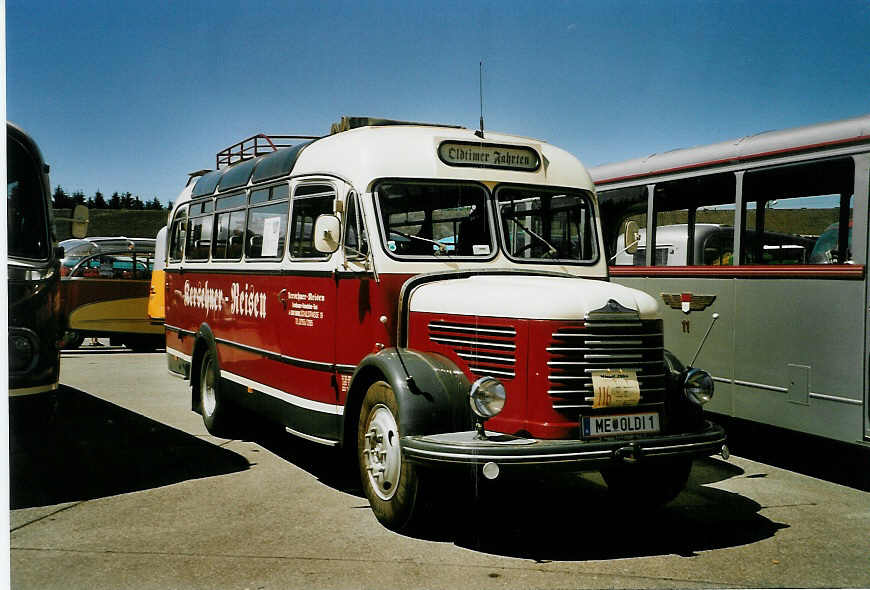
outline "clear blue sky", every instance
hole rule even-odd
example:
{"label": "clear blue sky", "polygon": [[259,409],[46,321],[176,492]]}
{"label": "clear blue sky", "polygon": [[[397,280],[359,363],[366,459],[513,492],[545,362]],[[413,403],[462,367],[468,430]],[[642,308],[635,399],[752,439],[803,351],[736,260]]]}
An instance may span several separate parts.
{"label": "clear blue sky", "polygon": [[322,134],[342,115],[361,115],[478,126],[478,62],[483,59],[486,128],[544,139],[571,151],[590,166],[677,148],[722,141],[763,131],[845,118],[870,113],[870,4],[867,0],[707,2],[693,1],[616,2],[459,1],[455,2],[193,2],[55,1],[7,0],[7,115],[35,136],[51,166],[51,184],[90,195],[128,190],[144,199],[174,200],[192,170],[213,167],[215,151],[256,132]]}

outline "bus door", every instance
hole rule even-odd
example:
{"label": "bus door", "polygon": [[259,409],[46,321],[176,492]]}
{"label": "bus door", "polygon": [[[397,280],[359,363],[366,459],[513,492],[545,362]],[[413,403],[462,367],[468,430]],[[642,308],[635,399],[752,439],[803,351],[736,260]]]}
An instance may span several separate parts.
{"label": "bus door", "polygon": [[285,376],[280,388],[289,394],[290,412],[285,418],[288,427],[300,434],[327,440],[337,440],[340,413],[334,372],[337,293],[334,260],[339,258],[338,254],[326,255],[316,250],[314,244],[314,225],[318,215],[335,213],[336,189],[331,182],[304,182],[296,185],[291,201],[290,224],[288,229],[289,249],[288,271],[280,277],[277,296],[283,309],[283,316],[275,326],[279,333],[281,360],[285,367]]}
{"label": "bus door", "polygon": [[[350,191],[345,201],[343,220],[343,239],[338,262],[337,278],[338,300],[336,342],[336,376],[340,404],[344,405],[353,372],[360,361],[368,354],[375,351],[378,329],[385,330],[385,326],[378,324],[382,313],[378,310],[377,285],[368,263],[369,245],[358,195]],[[382,344],[387,342],[387,338],[380,338]]]}

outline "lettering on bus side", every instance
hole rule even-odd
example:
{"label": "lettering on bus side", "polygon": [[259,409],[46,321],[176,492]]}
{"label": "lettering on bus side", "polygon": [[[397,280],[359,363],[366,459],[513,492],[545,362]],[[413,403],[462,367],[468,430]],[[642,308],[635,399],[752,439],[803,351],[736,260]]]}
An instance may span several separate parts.
{"label": "lettering on bus side", "polygon": [[[229,313],[236,316],[244,316],[262,319],[267,318],[266,293],[255,289],[253,285],[245,283],[243,288],[240,283],[235,282],[230,286]],[[227,300],[222,289],[210,287],[208,280],[203,284],[198,282],[192,285],[190,281],[185,281],[183,297],[183,302],[186,307],[206,310],[206,313],[222,311]]]}

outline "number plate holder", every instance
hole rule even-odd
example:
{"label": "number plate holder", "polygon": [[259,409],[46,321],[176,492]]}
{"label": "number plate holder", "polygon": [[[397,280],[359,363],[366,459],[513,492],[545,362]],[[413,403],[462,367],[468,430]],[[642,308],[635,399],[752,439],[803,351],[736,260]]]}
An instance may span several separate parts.
{"label": "number plate holder", "polygon": [[581,437],[585,439],[595,439],[642,434],[658,434],[661,430],[660,416],[658,412],[643,412],[641,413],[611,414],[591,415],[581,416],[579,422]]}

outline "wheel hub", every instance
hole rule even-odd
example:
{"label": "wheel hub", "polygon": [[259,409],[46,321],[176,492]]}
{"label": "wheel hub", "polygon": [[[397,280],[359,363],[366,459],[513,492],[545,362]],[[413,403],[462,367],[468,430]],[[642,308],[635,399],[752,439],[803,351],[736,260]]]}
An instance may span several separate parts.
{"label": "wheel hub", "polygon": [[391,411],[385,405],[378,405],[371,412],[367,427],[363,452],[364,462],[369,481],[376,494],[383,500],[389,500],[395,494],[401,473],[401,453],[397,423]]}

